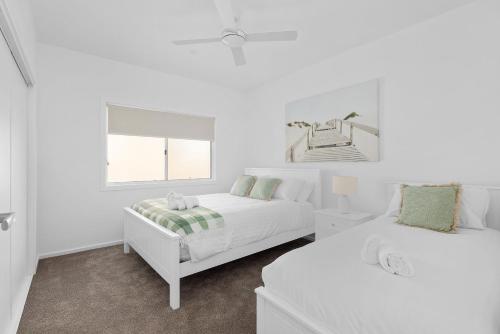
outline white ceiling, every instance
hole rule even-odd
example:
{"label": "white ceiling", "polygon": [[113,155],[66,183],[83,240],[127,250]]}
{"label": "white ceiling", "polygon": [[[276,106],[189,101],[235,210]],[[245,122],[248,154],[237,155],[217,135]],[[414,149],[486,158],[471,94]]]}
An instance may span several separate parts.
{"label": "white ceiling", "polygon": [[249,33],[282,30],[299,30],[299,40],[294,42],[251,43],[244,46],[248,65],[238,67],[234,66],[230,50],[219,43],[193,46],[174,46],[172,40],[218,36],[223,28],[213,2],[209,0],[53,0],[48,1],[32,0],[39,42],[65,47],[78,51],[166,72],[211,82],[243,90],[251,88],[337,54],[345,50],[395,32],[471,1],[467,0],[235,0],[233,5],[241,12],[241,27]]}

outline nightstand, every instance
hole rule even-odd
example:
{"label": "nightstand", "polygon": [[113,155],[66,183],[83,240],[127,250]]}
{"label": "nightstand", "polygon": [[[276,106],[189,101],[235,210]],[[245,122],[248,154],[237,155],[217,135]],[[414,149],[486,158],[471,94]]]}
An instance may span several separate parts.
{"label": "nightstand", "polygon": [[338,233],[355,226],[368,221],[374,218],[372,214],[368,213],[355,212],[345,213],[341,213],[334,209],[324,209],[315,211],[315,240],[319,240],[334,234]]}

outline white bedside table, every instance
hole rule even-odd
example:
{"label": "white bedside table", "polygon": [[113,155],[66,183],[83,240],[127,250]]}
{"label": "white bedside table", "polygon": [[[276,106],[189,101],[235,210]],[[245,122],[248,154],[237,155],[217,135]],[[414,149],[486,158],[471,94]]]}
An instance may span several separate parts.
{"label": "white bedside table", "polygon": [[334,209],[315,210],[315,240],[318,240],[340,232],[370,220],[374,218],[372,214],[368,213],[355,212],[345,213],[341,213]]}

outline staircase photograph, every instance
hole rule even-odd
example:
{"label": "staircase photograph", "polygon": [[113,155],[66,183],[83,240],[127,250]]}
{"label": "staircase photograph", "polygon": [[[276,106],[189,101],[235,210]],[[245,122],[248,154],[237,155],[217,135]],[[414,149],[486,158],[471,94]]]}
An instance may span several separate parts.
{"label": "staircase photograph", "polygon": [[286,109],[286,162],[311,162],[334,161],[356,162],[379,161],[379,133],[378,124],[379,94],[378,79],[372,81],[295,101],[287,104]]}

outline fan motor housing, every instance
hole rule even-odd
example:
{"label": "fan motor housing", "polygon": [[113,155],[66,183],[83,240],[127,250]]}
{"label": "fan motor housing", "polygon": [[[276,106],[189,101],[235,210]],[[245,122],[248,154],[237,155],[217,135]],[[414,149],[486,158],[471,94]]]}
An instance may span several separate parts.
{"label": "fan motor housing", "polygon": [[222,33],[222,37],[221,39],[222,43],[232,48],[237,48],[242,46],[246,41],[246,34],[241,30],[224,30]]}

